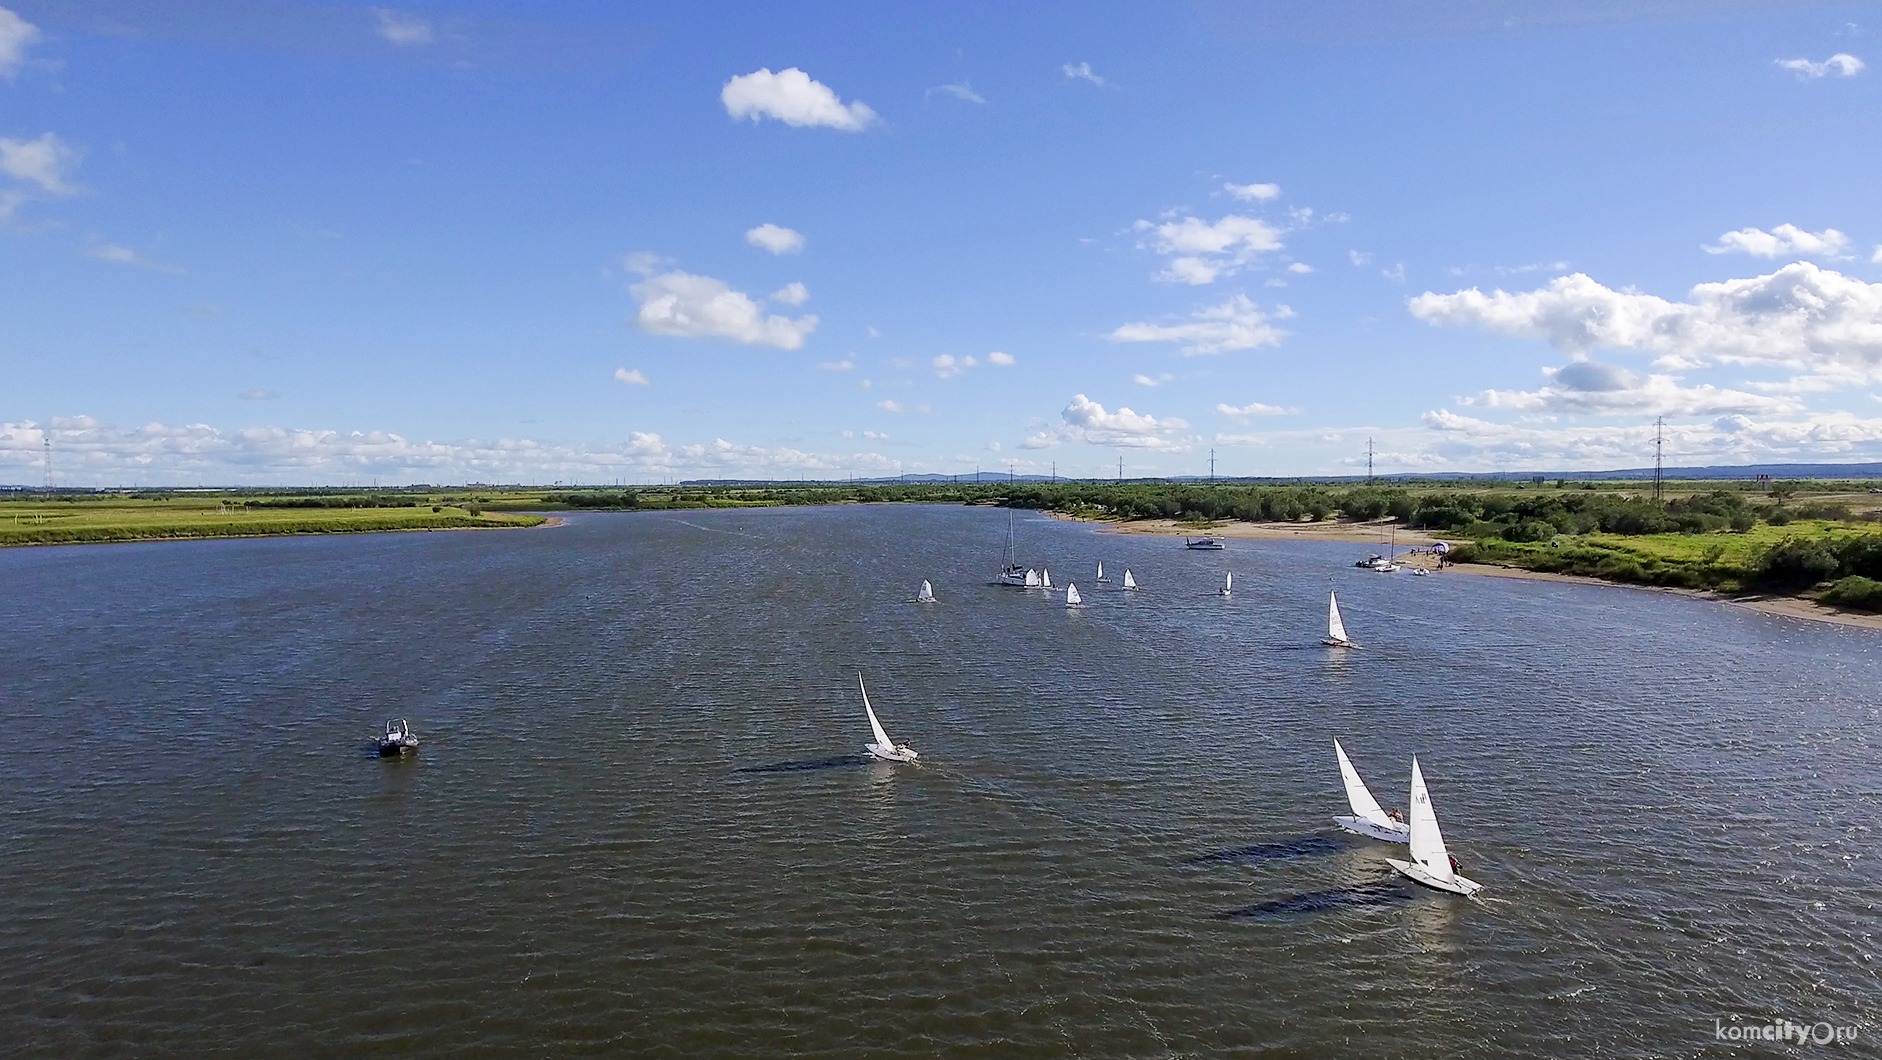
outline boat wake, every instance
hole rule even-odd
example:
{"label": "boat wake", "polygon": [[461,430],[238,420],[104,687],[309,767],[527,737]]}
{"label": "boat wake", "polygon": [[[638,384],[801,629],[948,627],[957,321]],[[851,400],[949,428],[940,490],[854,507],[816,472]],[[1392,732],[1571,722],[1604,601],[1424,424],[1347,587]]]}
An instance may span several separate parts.
{"label": "boat wake", "polygon": [[1245,847],[1217,851],[1187,859],[1186,865],[1253,863],[1296,860],[1330,855],[1348,849],[1348,844],[1336,836],[1315,834],[1273,842],[1253,844]]}
{"label": "boat wake", "polygon": [[733,772],[742,774],[804,772],[839,768],[864,764],[868,759],[864,755],[852,754],[813,760],[788,761],[756,766],[740,767]]}
{"label": "boat wake", "polygon": [[1294,895],[1217,913],[1216,920],[1275,920],[1306,914],[1343,909],[1392,906],[1412,901],[1414,895],[1411,889],[1394,880],[1383,880],[1373,882]]}

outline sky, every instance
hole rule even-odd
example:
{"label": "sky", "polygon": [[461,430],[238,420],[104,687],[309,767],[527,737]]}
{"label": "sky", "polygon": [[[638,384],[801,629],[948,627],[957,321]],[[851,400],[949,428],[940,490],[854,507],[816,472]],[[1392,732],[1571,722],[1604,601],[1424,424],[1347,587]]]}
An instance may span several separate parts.
{"label": "sky", "polygon": [[290,0],[0,0],[0,483],[42,484],[49,440],[56,486],[656,483],[696,478],[818,479],[986,472],[1099,476],[1262,475],[1363,474],[1370,443],[1379,474],[1650,467],[1660,417],[1668,465],[1882,460],[1882,6],[1790,0],[1523,0],[1122,3],[758,4],[478,1],[388,5]]}

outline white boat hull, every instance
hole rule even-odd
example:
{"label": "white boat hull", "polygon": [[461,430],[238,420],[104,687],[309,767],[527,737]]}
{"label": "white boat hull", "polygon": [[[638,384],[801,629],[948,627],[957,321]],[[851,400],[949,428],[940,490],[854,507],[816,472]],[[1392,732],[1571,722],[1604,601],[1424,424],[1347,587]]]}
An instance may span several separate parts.
{"label": "white boat hull", "polygon": [[1410,840],[1409,826],[1401,824],[1389,827],[1362,817],[1344,815],[1334,817],[1335,823],[1342,829],[1351,833],[1387,842],[1402,844],[1408,844]]}
{"label": "white boat hull", "polygon": [[1348,640],[1338,640],[1331,638],[1326,638],[1321,642],[1326,646],[1340,648],[1351,648],[1356,649],[1360,646]]}
{"label": "white boat hull", "polygon": [[1411,862],[1388,858],[1387,862],[1397,871],[1408,878],[1423,885],[1439,890],[1466,896],[1474,896],[1483,886],[1460,875],[1454,875],[1449,879],[1442,879],[1433,875],[1421,866]]}
{"label": "white boat hull", "polygon": [[865,747],[866,754],[881,760],[895,762],[914,762],[920,757],[915,751],[906,747],[897,747],[886,750],[874,744]]}

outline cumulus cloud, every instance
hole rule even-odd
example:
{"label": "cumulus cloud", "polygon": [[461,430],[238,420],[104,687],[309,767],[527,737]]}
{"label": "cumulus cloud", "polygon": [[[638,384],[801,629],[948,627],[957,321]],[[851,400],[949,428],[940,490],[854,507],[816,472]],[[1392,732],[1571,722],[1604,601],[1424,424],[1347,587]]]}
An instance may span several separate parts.
{"label": "cumulus cloud", "polygon": [[436,37],[431,23],[419,16],[381,7],[372,9],[376,19],[376,31],[381,38],[396,46],[418,46],[432,43]]}
{"label": "cumulus cloud", "polygon": [[1349,250],[1348,253],[1349,260],[1354,267],[1363,267],[1369,265],[1373,259],[1373,255],[1369,252],[1364,252],[1356,250]]}
{"label": "cumulus cloud", "polygon": [[676,271],[650,276],[631,289],[640,304],[635,318],[639,328],[650,333],[685,338],[724,338],[747,345],[759,345],[798,350],[819,321],[813,314],[795,318],[763,314],[755,300],[714,278]]}
{"label": "cumulus cloud", "polygon": [[643,386],[649,386],[651,381],[638,369],[617,368],[613,375],[615,380],[625,384]]}
{"label": "cumulus cloud", "polygon": [[1224,183],[1223,190],[1236,199],[1249,202],[1264,202],[1274,200],[1282,194],[1278,183],[1256,183],[1246,184]]}
{"label": "cumulus cloud", "polygon": [[0,78],[12,79],[25,63],[27,49],[40,39],[41,33],[38,28],[7,8],[0,7]]}
{"label": "cumulus cloud", "polygon": [[988,354],[986,358],[988,364],[1000,367],[1010,367],[1016,363],[1016,358],[1006,352],[994,351]]}
{"label": "cumulus cloud", "polygon": [[238,399],[251,402],[261,402],[275,400],[279,395],[271,390],[261,388],[245,390],[237,395]]}
{"label": "cumulus cloud", "polygon": [[1295,415],[1299,413],[1299,409],[1269,405],[1257,401],[1239,407],[1223,403],[1217,404],[1216,411],[1220,414],[1236,418],[1242,418]]}
{"label": "cumulus cloud", "polygon": [[1406,278],[1404,262],[1400,262],[1388,268],[1381,270],[1381,276],[1394,283],[1404,283]]}
{"label": "cumulus cloud", "polygon": [[1189,426],[1184,420],[1170,417],[1159,418],[1123,407],[1111,412],[1082,393],[1074,396],[1061,412],[1060,432],[1070,439],[1108,447],[1144,448],[1170,452],[1185,450],[1187,446],[1173,439],[1173,434]]}
{"label": "cumulus cloud", "polygon": [[[1120,326],[1106,337],[1114,343],[1165,342],[1178,344],[1181,353],[1187,356],[1207,355],[1277,345],[1286,334],[1270,324],[1268,315],[1244,295],[1236,294],[1219,305],[1198,310],[1188,322],[1175,324],[1131,323]],[[1282,306],[1274,315],[1283,318],[1292,314]]]}
{"label": "cumulus cloud", "polygon": [[1071,63],[1063,64],[1061,68],[1064,80],[1084,80],[1098,86],[1104,86],[1108,84],[1107,80],[1094,72],[1090,62],[1082,61],[1075,64]]}
{"label": "cumulus cloud", "polygon": [[1829,75],[1851,77],[1864,70],[1865,65],[1858,57],[1845,53],[1837,53],[1820,62],[1801,58],[1776,60],[1777,65],[1798,75],[1801,80],[1819,79]]}
{"label": "cumulus cloud", "polygon": [[800,69],[792,67],[775,74],[768,68],[731,78],[722,89],[721,98],[728,114],[736,120],[750,119],[755,123],[764,118],[772,118],[794,127],[824,127],[847,131],[861,131],[878,121],[876,113],[860,100],[845,105],[828,86],[812,79]]}
{"label": "cumulus cloud", "polygon": [[77,164],[78,154],[56,135],[48,132],[34,139],[24,140],[0,137],[0,174],[31,184],[52,195],[69,195],[77,191],[68,180],[69,170]]}
{"label": "cumulus cloud", "polygon": [[808,300],[809,294],[806,286],[800,282],[792,282],[770,295],[770,300],[781,304],[793,306],[801,305]]}
{"label": "cumulus cloud", "polygon": [[1733,414],[1781,414],[1801,411],[1802,403],[1791,396],[1769,396],[1721,388],[1711,385],[1683,386],[1670,374],[1642,375],[1617,366],[1590,361],[1579,361],[1543,371],[1549,382],[1535,391],[1486,390],[1476,397],[1465,400],[1465,404],[1545,415],[1715,416]]}
{"label": "cumulus cloud", "polygon": [[1174,379],[1173,373],[1164,372],[1154,376],[1141,373],[1135,374],[1132,381],[1137,385],[1154,388]]}
{"label": "cumulus cloud", "polygon": [[846,358],[841,360],[820,362],[818,366],[820,370],[842,372],[851,371],[855,366],[851,359]]}
{"label": "cumulus cloud", "polygon": [[806,243],[802,234],[794,230],[771,223],[765,223],[746,231],[745,238],[748,244],[766,250],[775,255],[800,252]]}
{"label": "cumulus cloud", "polygon": [[145,257],[132,248],[116,243],[103,242],[89,245],[84,252],[87,257],[114,264],[123,265],[155,271],[175,274],[184,271],[177,266]]}
{"label": "cumulus cloud", "polygon": [[1159,222],[1140,220],[1133,225],[1134,230],[1144,235],[1151,250],[1173,260],[1154,277],[1161,281],[1199,285],[1209,283],[1220,277],[1233,274],[1263,254],[1282,249],[1282,230],[1258,218],[1231,214],[1209,223],[1193,216]]}
{"label": "cumulus cloud", "polygon": [[978,362],[973,356],[956,357],[952,355],[943,354],[933,358],[932,364],[936,377],[943,379],[949,379],[977,366]]}
{"label": "cumulus cloud", "polygon": [[876,407],[886,412],[899,414],[905,410],[903,404],[891,399],[885,399],[876,403]]}
{"label": "cumulus cloud", "polygon": [[963,80],[956,83],[952,83],[931,87],[926,91],[925,96],[930,96],[938,92],[966,102],[981,105],[987,105],[987,101],[972,89],[968,81]]}
{"label": "cumulus cloud", "polygon": [[1782,256],[1822,256],[1833,257],[1843,254],[1850,241],[1845,234],[1831,227],[1815,234],[1789,224],[1780,224],[1769,232],[1756,228],[1746,228],[1723,234],[1716,245],[1706,245],[1701,248],[1711,254],[1743,253],[1755,256],[1771,258]]}
{"label": "cumulus cloud", "polygon": [[1296,274],[1308,274],[1314,271],[1312,266],[1302,262],[1292,262],[1287,267],[1287,271]]}
{"label": "cumulus cloud", "polygon": [[[1477,469],[1497,462],[1545,470],[1643,467],[1652,465],[1654,427],[1649,423],[1563,426],[1495,423],[1442,409],[1424,414],[1423,425],[1432,433],[1426,465]],[[1882,452],[1882,418],[1865,419],[1843,411],[1789,419],[1763,419],[1741,414],[1721,416],[1702,423],[1666,425],[1666,452],[1669,463],[1694,464],[1752,463],[1802,459],[1872,459]]]}
{"label": "cumulus cloud", "polygon": [[1517,293],[1471,289],[1448,294],[1424,293],[1409,300],[1412,315],[1436,326],[1477,326],[1493,332],[1544,340],[1577,358],[1597,349],[1633,350],[1662,356],[1661,364],[1688,368],[1718,363],[1768,363],[1805,371],[1833,366],[1869,374],[1882,367],[1882,284],[1871,284],[1807,262],[1797,262],[1763,276],[1696,285],[1682,302],[1630,290],[1613,290],[1580,273],[1558,278],[1542,289]]}

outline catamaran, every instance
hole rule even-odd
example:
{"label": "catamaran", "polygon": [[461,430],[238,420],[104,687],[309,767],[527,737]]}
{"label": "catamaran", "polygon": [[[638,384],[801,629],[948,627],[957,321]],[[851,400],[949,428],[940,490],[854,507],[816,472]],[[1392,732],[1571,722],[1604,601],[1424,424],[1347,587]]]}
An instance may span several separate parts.
{"label": "catamaran", "polygon": [[1414,756],[1412,767],[1412,777],[1409,834],[1411,860],[1385,859],[1395,870],[1418,883],[1440,890],[1472,897],[1481,889],[1482,885],[1457,873],[1447,851],[1418,762]]}
{"label": "catamaran", "polygon": [[912,762],[918,759],[918,754],[911,748],[906,745],[897,745],[890,738],[874,713],[868,699],[862,676],[859,671],[858,679],[867,717],[874,736],[874,742],[865,748],[867,753],[882,760],[898,762]]}
{"label": "catamaran", "polygon": [[1328,646],[1349,648],[1358,647],[1348,638],[1337,604],[1336,596],[1331,590],[1329,594],[1328,634],[1322,643]]}
{"label": "catamaran", "polygon": [[1009,508],[1009,522],[1003,557],[1003,568],[997,579],[995,584],[1011,587],[1032,587],[1037,585],[1032,571],[1017,562],[1013,523],[1014,512]]}
{"label": "catamaran", "polygon": [[1335,816],[1334,820],[1339,827],[1353,833],[1389,842],[1406,843],[1410,842],[1410,830],[1407,824],[1384,811],[1359,776],[1337,739],[1334,744],[1344,786],[1352,812],[1351,816]]}
{"label": "catamaran", "polygon": [[921,583],[918,591],[917,602],[924,603],[932,603],[936,601],[930,581],[924,579]]}
{"label": "catamaran", "polygon": [[1100,558],[1097,562],[1096,576],[1095,579],[1097,583],[1108,583],[1109,579],[1104,573],[1104,567],[1103,562]]}
{"label": "catamaran", "polygon": [[1082,607],[1082,598],[1078,592],[1074,583],[1068,583],[1066,594],[1066,606],[1070,608]]}
{"label": "catamaran", "polygon": [[1226,572],[1223,585],[1218,591],[1218,595],[1222,597],[1228,597],[1232,595],[1232,572]]}
{"label": "catamaran", "polygon": [[1127,568],[1124,574],[1122,585],[1124,589],[1134,591],[1139,588],[1130,570]]}

